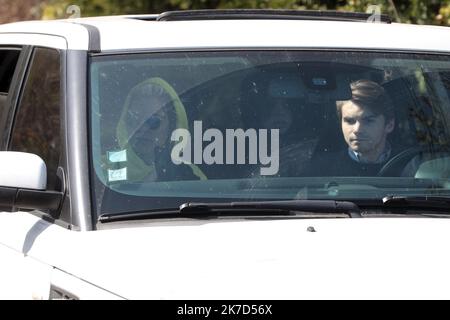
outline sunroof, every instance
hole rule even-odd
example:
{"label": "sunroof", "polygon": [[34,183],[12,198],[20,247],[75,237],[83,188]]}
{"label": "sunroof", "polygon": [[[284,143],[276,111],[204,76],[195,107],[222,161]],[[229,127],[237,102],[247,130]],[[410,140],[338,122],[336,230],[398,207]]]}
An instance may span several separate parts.
{"label": "sunroof", "polygon": [[[271,9],[208,9],[204,10],[195,10],[173,11],[164,12],[157,16],[156,21],[163,21],[196,20],[217,20],[240,19],[275,19],[298,20],[317,20],[340,21],[354,21],[367,22],[372,15],[367,13],[335,11],[327,10],[323,11],[307,10],[293,10]],[[380,15],[380,22],[391,23],[390,17],[386,15]]]}

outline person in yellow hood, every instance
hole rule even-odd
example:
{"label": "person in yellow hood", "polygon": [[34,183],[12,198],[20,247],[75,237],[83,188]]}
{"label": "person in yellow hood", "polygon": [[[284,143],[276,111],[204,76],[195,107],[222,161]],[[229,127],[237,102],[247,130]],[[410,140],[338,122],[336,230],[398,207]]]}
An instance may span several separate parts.
{"label": "person in yellow hood", "polygon": [[135,182],[144,181],[204,180],[207,178],[195,164],[183,164],[177,165],[173,163],[170,156],[173,143],[170,139],[173,130],[181,128],[188,129],[188,121],[185,109],[177,94],[171,85],[161,78],[154,77],[140,83],[130,90],[117,126],[117,136],[119,144],[122,150],[126,150],[127,158],[127,180]]}

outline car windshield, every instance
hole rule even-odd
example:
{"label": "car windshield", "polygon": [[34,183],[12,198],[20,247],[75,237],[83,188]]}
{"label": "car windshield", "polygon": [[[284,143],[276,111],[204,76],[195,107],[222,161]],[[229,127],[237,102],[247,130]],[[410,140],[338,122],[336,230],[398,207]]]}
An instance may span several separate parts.
{"label": "car windshield", "polygon": [[166,208],[175,208],[186,202],[241,201],[304,199],[380,199],[388,195],[405,196],[448,196],[450,192],[450,61],[447,55],[413,53],[280,50],[229,51],[212,51],[118,54],[92,56],[90,60],[90,100],[91,178],[96,215]]}

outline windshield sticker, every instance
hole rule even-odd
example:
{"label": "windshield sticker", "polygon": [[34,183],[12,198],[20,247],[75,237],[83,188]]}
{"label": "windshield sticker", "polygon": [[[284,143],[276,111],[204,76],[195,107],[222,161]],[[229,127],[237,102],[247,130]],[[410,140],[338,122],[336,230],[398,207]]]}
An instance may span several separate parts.
{"label": "windshield sticker", "polygon": [[[262,165],[260,172],[261,175],[274,175],[278,173],[279,167],[279,129],[261,129],[257,130],[251,128],[244,131],[243,129],[225,129],[225,137],[220,130],[212,128],[207,129],[204,133],[202,127],[202,121],[194,121],[194,139],[193,143],[191,141],[192,134],[186,129],[180,128],[173,131],[170,140],[178,143],[173,148],[171,154],[171,159],[174,164],[210,164],[258,164]],[[204,149],[203,142],[210,142]],[[192,146],[193,145],[193,160],[192,157]],[[270,131],[270,139],[267,132]],[[246,147],[248,144],[248,153]],[[268,150],[270,146],[270,155]]]}
{"label": "windshield sticker", "polygon": [[128,161],[127,160],[127,155],[126,150],[123,150],[119,151],[109,151],[107,152],[108,160],[113,163],[122,162]]}
{"label": "windshield sticker", "polygon": [[123,168],[114,170],[108,169],[108,180],[109,182],[122,181],[127,180],[127,167]]}

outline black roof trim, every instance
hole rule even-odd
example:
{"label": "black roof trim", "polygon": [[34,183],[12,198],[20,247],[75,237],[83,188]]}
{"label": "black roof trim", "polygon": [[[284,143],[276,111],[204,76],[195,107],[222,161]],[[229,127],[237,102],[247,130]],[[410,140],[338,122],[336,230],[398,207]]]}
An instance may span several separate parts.
{"label": "black roof trim", "polygon": [[[273,9],[207,9],[203,10],[168,11],[160,14],[156,19],[158,21],[172,21],[195,20],[207,20],[252,19],[275,19],[298,20],[312,20],[335,21],[352,21],[367,22],[372,15],[367,13],[351,12],[337,11],[327,10],[323,11],[319,10],[295,10]],[[380,15],[380,22],[391,23],[391,18],[387,15]]]}

